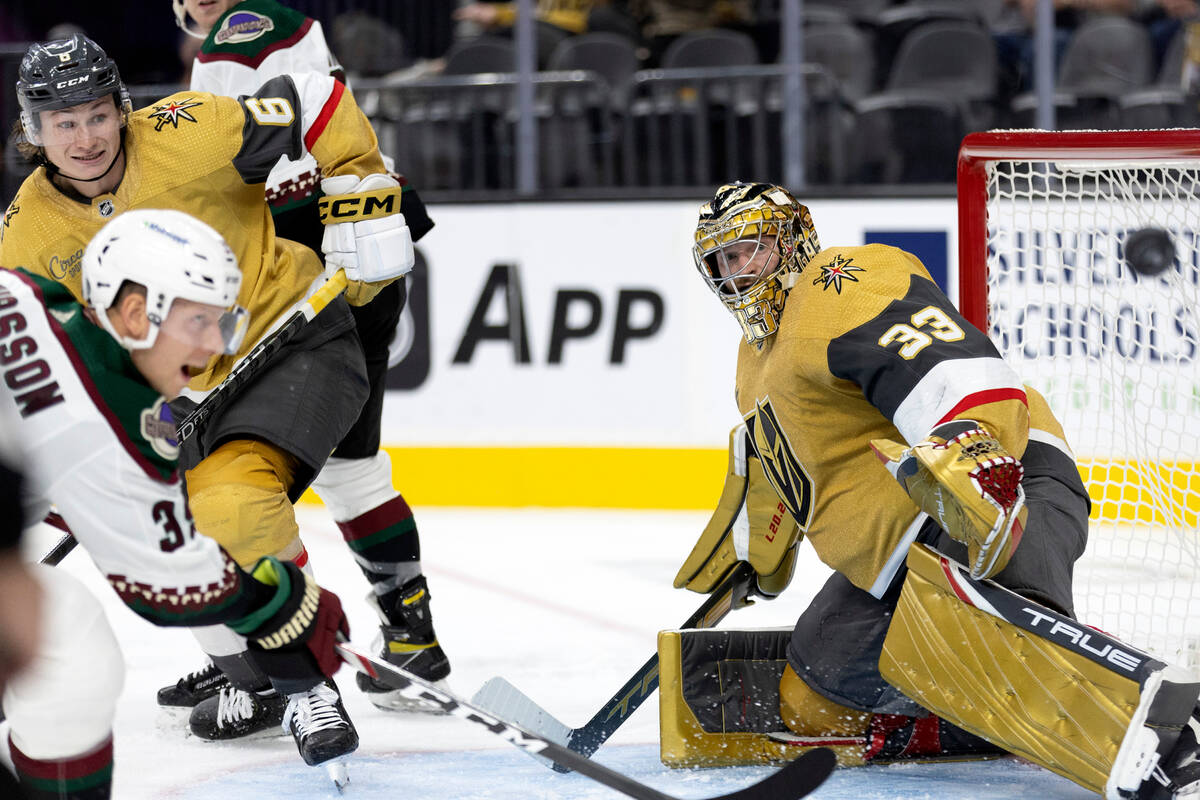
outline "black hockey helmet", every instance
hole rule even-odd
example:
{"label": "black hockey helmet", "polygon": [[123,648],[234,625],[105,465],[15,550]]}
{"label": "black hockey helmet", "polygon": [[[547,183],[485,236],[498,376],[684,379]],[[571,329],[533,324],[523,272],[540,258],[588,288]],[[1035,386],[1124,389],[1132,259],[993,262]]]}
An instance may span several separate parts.
{"label": "black hockey helmet", "polygon": [[82,34],[74,34],[70,38],[32,44],[21,61],[16,86],[21,113],[21,123],[26,139],[32,144],[40,146],[42,142],[38,112],[67,108],[115,94],[116,105],[125,115],[133,110],[128,92],[120,77],[117,65],[98,44]]}

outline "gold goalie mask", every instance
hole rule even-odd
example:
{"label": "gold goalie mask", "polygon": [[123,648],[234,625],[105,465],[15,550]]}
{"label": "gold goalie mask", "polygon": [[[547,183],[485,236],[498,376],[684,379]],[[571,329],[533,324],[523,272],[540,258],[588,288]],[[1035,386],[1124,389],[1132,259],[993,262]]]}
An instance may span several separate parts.
{"label": "gold goalie mask", "polygon": [[787,294],[805,265],[821,249],[809,210],[782,187],[763,183],[734,183],[720,186],[712,200],[702,205],[694,236],[693,255],[696,266],[710,288],[737,319],[748,343],[753,343],[775,333]]}

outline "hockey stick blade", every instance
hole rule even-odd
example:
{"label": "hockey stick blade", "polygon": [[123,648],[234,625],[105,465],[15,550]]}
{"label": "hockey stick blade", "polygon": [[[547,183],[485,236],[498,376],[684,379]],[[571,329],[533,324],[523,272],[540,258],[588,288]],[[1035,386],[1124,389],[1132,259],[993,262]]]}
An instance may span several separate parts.
{"label": "hockey stick blade", "polygon": [[[592,755],[658,687],[659,677],[658,653],[644,663],[586,724],[579,728],[572,728],[556,718],[502,677],[495,677],[486,682],[474,696],[472,702],[514,721],[518,724],[577,753],[587,756]],[[714,627],[732,610],[750,605],[755,576],[754,569],[747,563],[741,562],[733,572],[680,627],[684,629]],[[541,758],[557,771],[569,772],[569,765]]]}
{"label": "hockey stick blade", "polygon": [[[636,800],[673,800],[677,799],[552,741],[471,704],[421,678],[378,658],[362,652],[353,644],[342,642],[335,647],[343,660],[357,670],[396,689],[404,696],[438,705],[449,714],[481,726],[525,752],[541,756],[566,765],[578,773]],[[709,799],[714,800],[795,800],[809,794],[823,783],[835,767],[836,759],[831,750],[816,749],[789,763],[765,779],[745,788]]]}

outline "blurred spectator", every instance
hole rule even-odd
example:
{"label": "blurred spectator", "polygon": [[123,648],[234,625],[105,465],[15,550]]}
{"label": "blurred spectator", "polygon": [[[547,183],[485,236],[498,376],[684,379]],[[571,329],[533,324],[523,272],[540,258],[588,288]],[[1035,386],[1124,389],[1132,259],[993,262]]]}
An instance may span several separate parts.
{"label": "blurred spectator", "polygon": [[[1005,106],[1016,94],[1032,90],[1033,63],[1034,59],[1033,27],[1039,0],[1004,0],[1003,6],[989,22],[996,43],[1000,67],[1000,103]],[[1139,0],[1053,0],[1054,13],[1054,55],[1056,70],[1073,32],[1088,14],[1114,14],[1133,15]]]}
{"label": "blurred spectator", "polygon": [[753,0],[637,0],[631,0],[631,8],[649,50],[648,66],[657,66],[669,43],[682,34],[692,31],[721,27],[738,29],[753,34],[751,27],[754,21]]}
{"label": "blurred spectator", "polygon": [[[536,21],[536,37],[538,69],[544,69],[551,53],[557,44],[571,35],[583,33],[588,30],[588,15],[596,1],[590,0],[538,0],[535,11]],[[489,34],[510,35],[516,19],[516,2],[468,2],[455,11],[453,17],[457,21],[474,27],[478,31]]]}
{"label": "blurred spectator", "polygon": [[[340,59],[348,81],[358,78],[381,78],[392,85],[439,75],[444,67],[444,58],[413,58],[409,55],[401,32],[383,20],[363,12],[348,12],[339,15],[334,19],[331,30],[332,50],[345,54]],[[377,91],[369,91],[356,95],[363,111],[370,117],[376,112],[381,98]]]}
{"label": "blurred spectator", "polygon": [[1147,27],[1154,49],[1156,73],[1162,67],[1166,53],[1172,41],[1184,27],[1185,23],[1190,21],[1194,23],[1200,21],[1200,3],[1195,0],[1138,0],[1139,11],[1137,16]]}
{"label": "blurred spectator", "polygon": [[407,54],[403,38],[399,30],[380,19],[361,11],[354,11],[341,14],[334,19],[331,31],[333,50],[343,55],[340,60],[348,76],[376,77],[408,67],[413,61]]}

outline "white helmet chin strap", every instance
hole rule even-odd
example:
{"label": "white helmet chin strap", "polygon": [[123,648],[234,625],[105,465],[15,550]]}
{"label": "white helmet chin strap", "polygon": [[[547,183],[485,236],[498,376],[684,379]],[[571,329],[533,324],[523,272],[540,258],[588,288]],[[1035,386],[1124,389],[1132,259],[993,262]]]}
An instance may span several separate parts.
{"label": "white helmet chin strap", "polygon": [[151,321],[147,336],[143,339],[135,339],[131,337],[120,335],[113,324],[106,310],[95,309],[95,313],[102,327],[125,349],[129,351],[148,349],[154,345],[158,331],[158,325]]}
{"label": "white helmet chin strap", "polygon": [[178,27],[191,37],[203,40],[207,38],[208,32],[206,31],[201,32],[198,28],[192,28],[188,23],[188,18],[185,5],[183,0],[172,0],[173,9]]}

